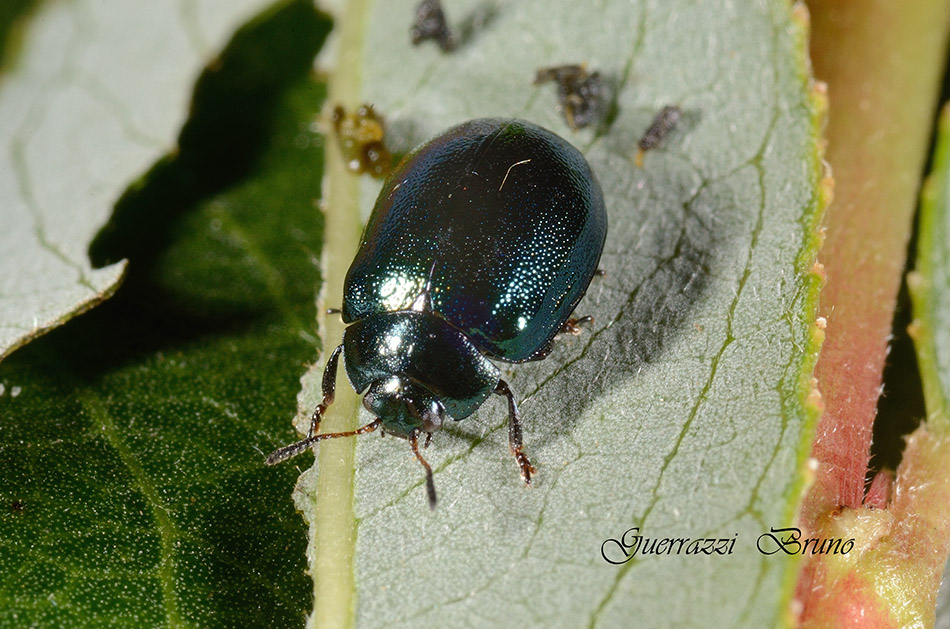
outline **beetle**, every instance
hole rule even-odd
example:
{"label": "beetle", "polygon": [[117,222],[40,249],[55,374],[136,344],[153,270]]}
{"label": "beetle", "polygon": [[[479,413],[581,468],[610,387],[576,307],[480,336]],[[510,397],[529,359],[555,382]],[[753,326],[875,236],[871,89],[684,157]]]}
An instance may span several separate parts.
{"label": "beetle", "polygon": [[[563,138],[523,120],[487,118],[470,121],[450,129],[409,154],[385,181],[364,231],[358,251],[346,275],[342,316],[347,325],[342,342],[330,354],[322,379],[323,399],[313,413],[307,438],[274,451],[265,462],[272,465],[296,455],[322,440],[368,433],[380,428],[386,433],[407,439],[415,456],[425,469],[427,496],[432,507],[436,500],[431,468],[419,452],[418,438],[425,433],[426,444],[447,419],[461,420],[471,415],[493,393],[507,398],[509,446],[527,486],[535,470],[523,450],[519,411],[511,389],[492,360],[513,363],[541,360],[549,354],[556,336],[577,321],[570,318],[597,270],[606,237],[607,219],[601,188],[583,155]],[[334,398],[336,374],[341,355],[349,381],[375,420],[359,429],[346,432],[318,434],[320,420]]]}

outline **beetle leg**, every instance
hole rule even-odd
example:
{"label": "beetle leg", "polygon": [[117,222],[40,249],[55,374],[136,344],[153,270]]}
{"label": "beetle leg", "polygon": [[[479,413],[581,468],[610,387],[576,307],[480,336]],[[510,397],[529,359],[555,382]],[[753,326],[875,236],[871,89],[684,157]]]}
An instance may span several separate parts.
{"label": "beetle leg", "polygon": [[413,453],[424,468],[426,473],[426,489],[430,508],[434,509],[436,505],[436,495],[432,471],[430,466],[420,453],[418,446],[418,438],[419,430],[416,429],[410,432],[408,439]]}
{"label": "beetle leg", "polygon": [[520,423],[520,415],[509,385],[503,380],[499,380],[494,392],[507,398],[509,415],[509,447],[511,452],[515,457],[520,469],[522,477],[526,485],[531,485],[531,475],[536,471],[523,451],[522,434]]}
{"label": "beetle leg", "polygon": [[322,385],[323,399],[317,406],[311,416],[311,424],[306,438],[295,443],[276,450],[267,457],[266,464],[272,465],[297,455],[319,440],[316,435],[323,415],[335,397],[335,386],[339,357],[343,348],[342,344],[334,349],[329,358],[322,377]]}
{"label": "beetle leg", "polygon": [[580,326],[593,324],[594,318],[588,315],[578,318],[570,317],[565,323],[557,334],[555,338],[557,338],[564,334],[570,334],[576,336],[580,334],[582,330]]}
{"label": "beetle leg", "polygon": [[432,433],[430,433],[432,432],[426,433],[426,438],[424,443],[423,448],[426,449],[428,448],[432,438]]}
{"label": "beetle leg", "polygon": [[313,437],[317,433],[320,421],[327,408],[335,400],[335,387],[338,364],[339,357],[344,346],[341,344],[334,349],[329,358],[322,377],[322,386],[323,398],[320,404],[317,405],[311,417],[311,426],[308,432],[308,438]]}

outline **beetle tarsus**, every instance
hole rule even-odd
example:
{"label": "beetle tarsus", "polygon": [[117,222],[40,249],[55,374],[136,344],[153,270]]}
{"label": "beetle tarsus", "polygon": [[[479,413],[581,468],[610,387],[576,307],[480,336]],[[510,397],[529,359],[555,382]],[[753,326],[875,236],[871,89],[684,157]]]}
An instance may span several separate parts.
{"label": "beetle tarsus", "polygon": [[523,451],[521,447],[516,448],[518,449],[512,448],[512,453],[515,457],[520,469],[521,474],[526,486],[530,486],[532,476],[536,471]]}
{"label": "beetle tarsus", "polygon": [[582,331],[582,325],[592,325],[594,321],[594,317],[589,315],[578,318],[570,317],[564,324],[555,336],[556,340],[565,334],[570,334],[574,336],[580,335]]}
{"label": "beetle tarsus", "polygon": [[523,451],[522,432],[520,425],[520,415],[512,392],[507,382],[499,380],[494,392],[505,397],[508,403],[509,421],[509,449],[519,465],[521,475],[526,485],[530,486],[532,474],[536,471]]}
{"label": "beetle tarsus", "polygon": [[318,404],[311,416],[310,421],[310,427],[307,434],[307,439],[312,438],[318,431],[321,419],[327,408],[326,398],[324,396],[324,401]]}
{"label": "beetle tarsus", "polygon": [[[418,447],[418,430],[414,430],[410,434],[408,439],[413,453],[425,470],[426,476],[426,490],[430,509],[434,509],[436,505],[437,499],[434,483],[433,474],[430,466],[426,460],[422,457]],[[427,436],[427,442],[431,436],[431,432]]]}

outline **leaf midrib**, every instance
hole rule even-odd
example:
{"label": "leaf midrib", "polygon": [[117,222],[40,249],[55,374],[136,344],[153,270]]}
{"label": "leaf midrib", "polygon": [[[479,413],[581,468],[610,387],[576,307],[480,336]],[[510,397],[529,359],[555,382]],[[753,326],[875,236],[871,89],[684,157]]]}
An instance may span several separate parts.
{"label": "leaf midrib", "polygon": [[[315,495],[311,499],[309,560],[314,582],[314,606],[307,627],[350,627],[353,623],[355,604],[355,585],[354,572],[356,529],[354,506],[355,474],[355,439],[339,439],[321,442],[314,465],[318,472]],[[317,320],[323,345],[322,358],[313,368],[322,370],[326,358],[342,337],[344,326],[339,317],[326,315],[327,307],[342,307],[345,274],[358,244],[361,231],[358,177],[349,171],[335,140],[331,138],[326,144],[323,210],[325,214],[325,238],[322,261],[324,284],[322,294],[318,299]],[[363,44],[371,0],[349,0],[335,19],[339,35],[335,67],[328,80],[327,108],[339,105],[353,111],[359,104],[362,76]],[[358,399],[344,378],[339,378],[335,400],[321,425],[321,432],[352,430],[356,427],[359,413]]]}

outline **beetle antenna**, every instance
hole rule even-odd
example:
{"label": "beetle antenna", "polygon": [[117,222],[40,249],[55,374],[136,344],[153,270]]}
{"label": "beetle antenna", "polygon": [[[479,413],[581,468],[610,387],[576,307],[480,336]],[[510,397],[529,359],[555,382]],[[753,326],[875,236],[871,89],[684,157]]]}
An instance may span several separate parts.
{"label": "beetle antenna", "polygon": [[308,438],[278,449],[269,454],[265,461],[265,465],[274,465],[297,455],[301,453],[316,442],[314,437],[308,437]]}
{"label": "beetle antenna", "polygon": [[426,487],[429,505],[431,509],[435,508],[437,500],[432,471],[430,466],[420,453],[418,446],[418,429],[412,431],[409,436],[409,440],[411,448],[415,456],[425,469],[426,475]]}
{"label": "beetle antenna", "polygon": [[357,436],[375,431],[382,423],[382,419],[378,418],[372,422],[355,430],[335,433],[327,433],[311,436],[272,452],[267,458],[265,462],[268,465],[274,465],[299,454],[314,444],[324,440],[345,437]]}

